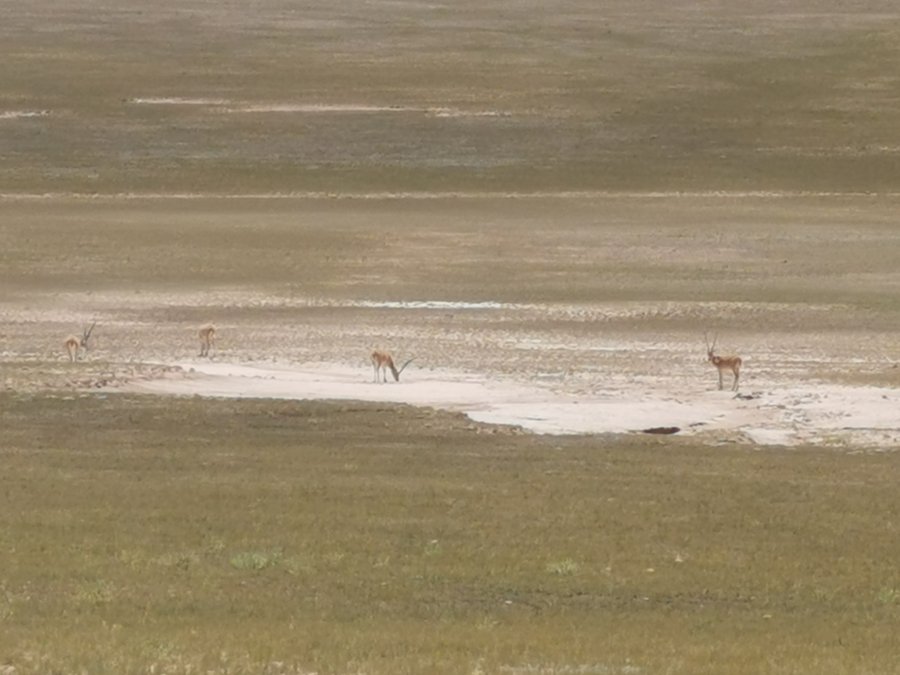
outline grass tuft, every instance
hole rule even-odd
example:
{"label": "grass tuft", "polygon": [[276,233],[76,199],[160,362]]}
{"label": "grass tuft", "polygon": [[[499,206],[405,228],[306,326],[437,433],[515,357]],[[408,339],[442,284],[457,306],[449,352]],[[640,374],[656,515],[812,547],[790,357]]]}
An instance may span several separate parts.
{"label": "grass tuft", "polygon": [[235,554],[229,560],[230,565],[236,569],[244,571],[260,571],[280,565],[284,555],[279,551],[248,551]]}
{"label": "grass tuft", "polygon": [[548,573],[560,576],[571,576],[579,573],[581,569],[581,565],[577,562],[569,558],[567,558],[562,560],[548,563],[545,568]]}

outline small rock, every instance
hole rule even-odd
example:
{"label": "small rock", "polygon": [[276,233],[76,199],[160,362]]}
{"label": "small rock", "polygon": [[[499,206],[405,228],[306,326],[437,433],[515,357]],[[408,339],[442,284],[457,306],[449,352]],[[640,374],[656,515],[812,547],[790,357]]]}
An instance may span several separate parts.
{"label": "small rock", "polygon": [[644,429],[643,428],[642,433],[653,434],[661,434],[665,435],[678,433],[680,431],[680,427],[672,426],[670,427],[655,427]]}

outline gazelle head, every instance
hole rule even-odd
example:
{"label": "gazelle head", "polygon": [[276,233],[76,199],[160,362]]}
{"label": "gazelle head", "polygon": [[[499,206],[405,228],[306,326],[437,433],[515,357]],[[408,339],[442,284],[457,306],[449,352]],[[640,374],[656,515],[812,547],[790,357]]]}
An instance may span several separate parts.
{"label": "gazelle head", "polygon": [[395,381],[399,381],[400,375],[403,371],[414,359],[410,358],[398,369],[392,371]]}
{"label": "gazelle head", "polygon": [[716,345],[717,339],[717,333],[714,337],[712,344],[710,344],[708,337],[708,333],[704,332],[704,337],[707,349],[708,362],[714,362],[715,357],[714,350]]}
{"label": "gazelle head", "polygon": [[83,330],[82,338],[81,336],[80,341],[80,347],[86,350],[89,348],[89,339],[94,328],[97,322],[93,322],[90,327]]}

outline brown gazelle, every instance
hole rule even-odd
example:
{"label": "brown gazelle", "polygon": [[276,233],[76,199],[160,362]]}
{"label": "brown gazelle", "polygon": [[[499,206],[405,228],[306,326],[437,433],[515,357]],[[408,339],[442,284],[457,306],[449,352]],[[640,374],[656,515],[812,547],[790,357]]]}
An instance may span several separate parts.
{"label": "brown gazelle", "polygon": [[215,344],[215,338],[216,328],[211,324],[206,324],[200,328],[198,333],[200,344],[200,357],[208,357],[210,350]]}
{"label": "brown gazelle", "polygon": [[84,329],[81,337],[74,335],[70,335],[64,342],[64,346],[68,354],[70,362],[76,361],[80,351],[85,352],[89,349],[89,339],[96,323],[95,321],[89,328]]}
{"label": "brown gazelle", "polygon": [[731,390],[737,391],[739,382],[740,372],[742,361],[741,357],[735,355],[721,356],[714,354],[717,338],[717,334],[714,338],[712,345],[710,345],[707,334],[704,334],[707,348],[708,361],[717,368],[719,377],[718,386],[719,391],[723,389],[723,373],[730,370],[734,378]]}
{"label": "brown gazelle", "polygon": [[390,370],[393,376],[395,381],[399,381],[400,375],[413,359],[408,360],[397,370],[392,357],[389,353],[376,350],[371,353],[371,360],[374,370],[374,382],[378,382],[379,370],[383,376],[383,382],[387,382],[387,371]]}

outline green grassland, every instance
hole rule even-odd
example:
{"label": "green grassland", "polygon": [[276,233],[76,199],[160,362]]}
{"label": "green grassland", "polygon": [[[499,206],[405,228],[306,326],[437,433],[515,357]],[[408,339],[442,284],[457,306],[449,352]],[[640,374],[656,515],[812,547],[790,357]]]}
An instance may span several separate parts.
{"label": "green grassland", "polygon": [[263,402],[88,396],[4,396],[0,408],[0,445],[4,470],[0,479],[0,655],[18,673],[291,673],[896,673],[895,635],[900,615],[897,466],[894,454],[853,455],[823,451],[698,447],[670,440],[526,437],[506,429],[481,427],[449,413],[369,404]]}

